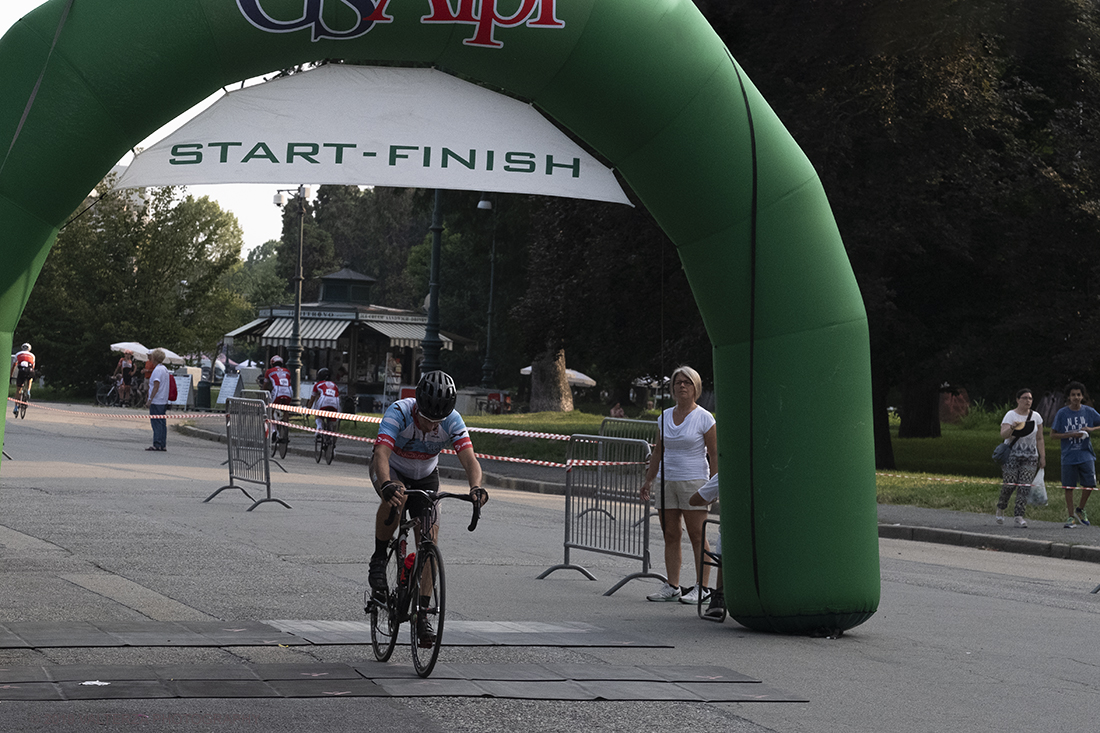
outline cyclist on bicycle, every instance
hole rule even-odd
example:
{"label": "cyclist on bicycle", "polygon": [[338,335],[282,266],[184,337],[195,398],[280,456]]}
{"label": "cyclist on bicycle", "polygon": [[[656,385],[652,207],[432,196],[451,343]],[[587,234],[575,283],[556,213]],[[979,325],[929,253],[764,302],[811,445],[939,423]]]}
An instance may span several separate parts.
{"label": "cyclist on bicycle", "polygon": [[[406,487],[436,493],[439,488],[438,455],[450,441],[466,473],[471,495],[483,505],[488,501],[488,494],[480,487],[482,472],[466,427],[455,407],[457,392],[452,378],[441,370],[423,373],[416,389],[415,397],[396,401],[386,411],[380,425],[370,466],[370,479],[382,501],[376,513],[376,544],[369,568],[369,583],[373,592],[384,596],[387,590],[385,568],[387,544],[394,534],[398,521],[386,524],[392,510],[403,511]],[[418,634],[423,643],[431,643],[435,635],[426,617],[420,616]],[[420,602],[425,605],[430,601],[421,597]]]}
{"label": "cyclist on bicycle", "polygon": [[[330,381],[331,371],[327,368],[321,368],[317,373],[317,381],[313,388],[311,396],[307,404],[307,408],[315,408],[319,410],[339,411],[339,391],[335,383]],[[322,416],[315,416],[315,423],[318,430],[324,429]]]}
{"label": "cyclist on bicycle", "polygon": [[[25,395],[24,399],[29,401],[32,383],[34,378],[35,358],[29,343],[23,343],[20,351],[16,354],[12,364],[10,377],[16,379],[17,393],[25,387]],[[18,416],[18,403],[13,411],[14,416]]]}
{"label": "cyclist on bicycle", "polygon": [[286,404],[291,402],[292,395],[290,373],[283,365],[283,358],[275,354],[269,361],[270,367],[262,374],[258,380],[263,387],[271,393],[273,404]]}

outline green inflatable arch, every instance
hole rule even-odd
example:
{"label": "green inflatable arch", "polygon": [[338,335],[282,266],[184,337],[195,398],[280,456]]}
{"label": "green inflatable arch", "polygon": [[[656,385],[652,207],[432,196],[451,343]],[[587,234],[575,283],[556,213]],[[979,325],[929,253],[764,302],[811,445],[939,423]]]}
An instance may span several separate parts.
{"label": "green inflatable arch", "polygon": [[16,324],[58,229],[104,175],[133,145],[222,86],[291,65],[326,57],[439,68],[526,99],[611,162],[675,243],[714,347],[726,598],[732,617],[751,628],[797,633],[846,630],[868,619],[879,605],[879,574],[867,324],[862,300],[821,185],[811,165],[690,0],[237,0],[50,0],[19,22],[0,41],[0,341],[0,349],[10,349]]}

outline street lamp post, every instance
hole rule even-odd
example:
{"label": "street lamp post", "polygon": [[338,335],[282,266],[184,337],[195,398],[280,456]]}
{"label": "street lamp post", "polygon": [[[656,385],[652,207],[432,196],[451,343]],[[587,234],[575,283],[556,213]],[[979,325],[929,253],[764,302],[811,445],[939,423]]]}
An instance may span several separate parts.
{"label": "street lamp post", "polygon": [[443,229],[442,198],[442,189],[435,189],[433,220],[430,229],[433,235],[432,242],[430,272],[428,318],[422,343],[423,360],[422,373],[441,369],[440,353],[442,346],[442,341],[439,335],[439,282],[441,247],[441,236]]}
{"label": "street lamp post", "polygon": [[287,201],[285,193],[296,193],[298,202],[299,226],[299,236],[296,271],[293,279],[295,296],[291,341],[287,366],[290,373],[292,394],[291,403],[295,405],[301,404],[299,396],[302,346],[301,341],[301,310],[303,275],[304,227],[305,203],[311,194],[310,188],[302,184],[296,189],[279,189],[274,198],[274,205],[284,207]]}
{"label": "street lamp post", "polygon": [[486,344],[485,359],[482,366],[482,375],[481,388],[491,388],[495,380],[495,368],[492,361],[492,337],[495,266],[496,217],[497,213],[492,200],[488,199],[488,194],[483,193],[481,199],[477,205],[479,210],[492,210],[492,234],[490,256],[490,273],[486,333]]}

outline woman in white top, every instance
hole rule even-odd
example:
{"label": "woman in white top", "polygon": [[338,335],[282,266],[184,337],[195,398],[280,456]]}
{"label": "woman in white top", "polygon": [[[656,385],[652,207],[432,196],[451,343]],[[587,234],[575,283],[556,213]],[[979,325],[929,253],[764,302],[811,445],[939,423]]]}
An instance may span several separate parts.
{"label": "woman in white top", "polygon": [[[660,475],[664,478],[663,485],[659,482],[657,505],[661,513],[667,582],[661,589],[647,597],[649,601],[675,601],[696,604],[699,593],[705,593],[710,568],[701,562],[701,549],[708,549],[703,530],[709,506],[692,506],[688,501],[717,471],[716,421],[710,413],[695,403],[701,392],[701,376],[689,366],[680,366],[672,374],[672,391],[677,405],[665,410],[659,419],[659,435],[640,493],[644,502],[650,499],[653,481]],[[701,569],[702,589],[696,583],[688,594],[681,594],[680,580],[682,523],[686,526],[695,559],[696,579]]]}
{"label": "woman in white top", "polygon": [[1024,516],[1031,484],[1040,468],[1045,468],[1046,457],[1043,430],[1043,420],[1041,414],[1032,410],[1033,395],[1029,389],[1021,389],[1016,393],[1017,407],[1007,412],[1000,427],[1000,435],[1006,442],[1013,440],[1008,459],[1002,466],[1003,483],[997,504],[996,515],[997,524],[1003,524],[1003,512],[1013,491],[1016,492],[1014,511],[1016,527],[1027,528]]}

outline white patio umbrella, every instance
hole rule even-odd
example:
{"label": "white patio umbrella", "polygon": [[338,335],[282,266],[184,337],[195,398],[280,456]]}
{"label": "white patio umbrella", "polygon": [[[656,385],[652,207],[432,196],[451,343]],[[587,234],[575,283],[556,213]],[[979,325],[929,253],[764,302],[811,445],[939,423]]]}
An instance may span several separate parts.
{"label": "white patio umbrella", "polygon": [[[165,355],[164,364],[185,365],[186,363],[185,359],[172,350],[162,347],[158,347],[164,352]],[[151,349],[150,353],[156,349]]]}
{"label": "white patio umbrella", "polygon": [[[596,385],[596,381],[590,377],[573,369],[566,369],[567,380],[570,386],[588,387],[592,387]],[[520,370],[521,375],[530,375],[532,370],[532,366],[527,366]]]}
{"label": "white patio umbrella", "polygon": [[148,350],[145,346],[138,342],[120,342],[111,344],[111,350],[117,352],[131,351],[134,356],[142,360],[147,360]]}

